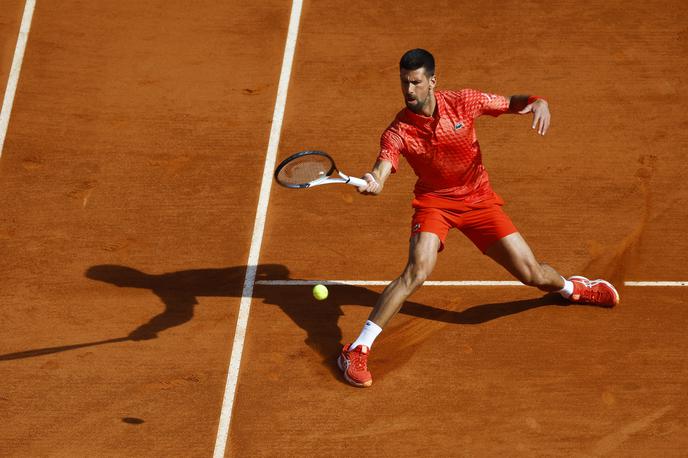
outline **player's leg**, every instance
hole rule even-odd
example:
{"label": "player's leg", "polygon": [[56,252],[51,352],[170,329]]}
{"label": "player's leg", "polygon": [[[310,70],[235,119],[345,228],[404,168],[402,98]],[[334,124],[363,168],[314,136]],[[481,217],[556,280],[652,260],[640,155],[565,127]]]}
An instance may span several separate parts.
{"label": "player's leg", "polygon": [[552,267],[537,260],[527,243],[519,233],[515,232],[497,241],[485,250],[485,254],[493,259],[505,268],[521,282],[548,292],[558,292],[564,297],[574,302],[584,303],[608,307],[612,307],[620,301],[618,293],[611,283],[600,279],[591,281],[584,277],[576,276],[565,279]]}
{"label": "player's leg", "polygon": [[498,198],[492,203],[486,202],[484,206],[464,213],[460,222],[459,229],[485,254],[501,265],[522,283],[533,286],[545,291],[559,291],[566,286],[565,281],[552,267],[537,261],[532,251],[509,217],[502,209],[502,200]]}
{"label": "player's leg", "polygon": [[440,239],[436,234],[429,232],[421,232],[413,235],[410,242],[408,262],[402,274],[385,288],[369,317],[369,321],[371,321],[381,328],[385,327],[390,320],[400,309],[406,299],[423,284],[434,268],[437,259],[437,255],[440,245]]}
{"label": "player's leg", "polygon": [[557,292],[571,301],[610,307],[616,305],[619,300],[618,292],[609,282],[600,279],[591,281],[584,277],[575,276],[565,279],[552,267],[537,260],[528,244],[517,230],[508,216],[501,208],[501,204],[499,202],[465,213],[460,228],[476,245],[484,253],[504,267],[522,283],[550,292]]}
{"label": "player's leg", "polygon": [[531,249],[520,233],[515,232],[502,238],[490,245],[484,253],[501,265],[515,277],[524,284],[535,287],[548,292],[561,291],[565,285],[565,281],[561,275],[549,265],[539,262],[535,257]]}
{"label": "player's leg", "polygon": [[438,235],[428,232],[419,232],[412,235],[410,242],[408,262],[402,274],[388,285],[379,297],[375,306],[357,339],[344,347],[338,359],[338,364],[348,382],[354,386],[367,387],[372,384],[372,376],[367,367],[367,359],[370,348],[382,329],[400,309],[404,302],[414,291],[420,287],[432,271],[435,265],[438,251],[441,245],[441,241]]}

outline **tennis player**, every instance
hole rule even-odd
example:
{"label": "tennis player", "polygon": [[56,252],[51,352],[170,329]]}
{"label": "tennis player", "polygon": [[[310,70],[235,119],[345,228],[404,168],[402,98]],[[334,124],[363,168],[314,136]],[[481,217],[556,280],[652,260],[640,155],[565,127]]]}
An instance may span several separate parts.
{"label": "tennis player", "polygon": [[361,193],[371,195],[380,194],[388,177],[397,170],[400,156],[404,156],[417,176],[412,206],[415,210],[412,220],[408,262],[402,274],[384,289],[357,339],[343,348],[337,362],[347,381],[354,386],[367,387],[372,384],[372,376],[367,366],[368,355],[375,339],[412,293],[421,286],[432,271],[450,228],[458,228],[474,243],[479,250],[499,263],[521,282],[548,292],[555,292],[572,302],[612,307],[618,303],[619,296],[614,286],[604,280],[592,280],[579,276],[564,278],[549,265],[539,262],[526,242],[502,208],[504,202],[492,189],[483,163],[474,125],[476,118],[482,115],[533,114],[532,128],[540,135],[546,134],[550,124],[550,114],[547,101],[540,97],[524,95],[502,96],[471,89],[455,91],[436,90],[435,62],[431,53],[423,49],[414,49],[405,53],[400,60],[400,82],[406,106],[382,134],[380,152],[372,171],[364,175],[367,186],[358,188]]}

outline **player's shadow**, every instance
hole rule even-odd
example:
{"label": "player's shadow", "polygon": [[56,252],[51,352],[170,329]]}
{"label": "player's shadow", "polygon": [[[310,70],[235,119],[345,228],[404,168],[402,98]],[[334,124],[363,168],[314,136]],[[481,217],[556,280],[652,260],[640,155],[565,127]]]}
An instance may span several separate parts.
{"label": "player's shadow", "polygon": [[[241,297],[247,268],[243,266],[186,270],[160,274],[150,274],[130,267],[118,265],[96,265],[87,269],[85,276],[90,279],[124,288],[139,288],[149,290],[159,298],[164,306],[163,311],[124,336],[104,340],[31,350],[8,354],[0,355],[0,361],[38,356],[92,346],[125,341],[139,341],[157,338],[164,331],[191,321],[199,297]],[[373,307],[380,293],[360,286],[337,285],[331,288],[333,292],[327,300],[318,302],[312,298],[309,286],[281,286],[257,284],[253,290],[254,308],[269,305],[277,305],[298,326],[306,332],[305,343],[323,357],[332,370],[336,370],[331,364],[341,347],[343,337],[338,322],[344,305],[356,305]],[[426,319],[458,324],[478,324],[538,307],[564,304],[557,295],[547,295],[537,299],[486,304],[475,306],[462,311],[445,310],[408,300],[401,309],[402,313]],[[280,264],[262,264],[256,268],[256,280],[290,280],[288,267]]]}

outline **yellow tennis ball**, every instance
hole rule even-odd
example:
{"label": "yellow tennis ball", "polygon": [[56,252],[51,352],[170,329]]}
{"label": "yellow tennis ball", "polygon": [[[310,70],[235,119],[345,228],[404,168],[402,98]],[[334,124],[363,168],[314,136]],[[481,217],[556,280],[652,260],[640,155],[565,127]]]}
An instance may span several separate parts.
{"label": "yellow tennis ball", "polygon": [[321,284],[318,284],[313,287],[312,293],[316,300],[323,300],[327,298],[328,296],[328,291],[327,287]]}

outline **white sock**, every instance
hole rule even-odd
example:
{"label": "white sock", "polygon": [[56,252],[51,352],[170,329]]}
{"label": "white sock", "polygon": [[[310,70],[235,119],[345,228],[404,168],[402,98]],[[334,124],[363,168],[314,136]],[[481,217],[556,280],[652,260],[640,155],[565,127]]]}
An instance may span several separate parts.
{"label": "white sock", "polygon": [[350,348],[355,349],[359,345],[364,345],[371,348],[374,341],[382,330],[378,325],[371,321],[367,320],[358,338],[351,344]]}
{"label": "white sock", "polygon": [[555,292],[561,294],[564,298],[568,299],[573,294],[574,288],[573,282],[567,280],[562,277],[564,281],[564,287],[560,290]]}

